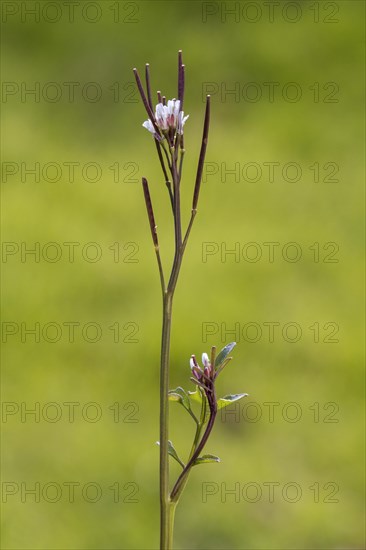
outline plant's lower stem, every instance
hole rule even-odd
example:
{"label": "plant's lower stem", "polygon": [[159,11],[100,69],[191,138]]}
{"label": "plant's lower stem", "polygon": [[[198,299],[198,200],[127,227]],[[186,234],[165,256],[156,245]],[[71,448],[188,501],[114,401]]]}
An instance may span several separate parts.
{"label": "plant's lower stem", "polygon": [[[174,192],[172,204],[174,217],[175,251],[172,269],[167,287],[166,289],[160,259],[158,255],[158,261],[163,293],[163,318],[161,352],[160,379],[160,550],[173,550],[173,533],[175,508],[178,501],[171,499],[169,487],[169,465],[168,444],[169,422],[169,376],[170,342],[173,297],[177,282],[185,249],[196,213],[196,208],[192,209],[191,219],[183,241],[182,236],[180,205],[180,178],[177,167],[178,143],[177,148],[171,147],[171,163],[169,163],[168,153],[163,143],[162,147],[168,159],[168,164],[172,178]],[[181,175],[182,161],[179,169]]]}
{"label": "plant's lower stem", "polygon": [[161,550],[170,550],[172,546],[173,526],[170,516],[172,512],[169,493],[169,467],[168,444],[169,402],[168,404],[169,378],[170,338],[171,328],[173,293],[168,291],[164,293],[163,306],[163,320],[162,331],[161,354],[160,381],[160,546]]}

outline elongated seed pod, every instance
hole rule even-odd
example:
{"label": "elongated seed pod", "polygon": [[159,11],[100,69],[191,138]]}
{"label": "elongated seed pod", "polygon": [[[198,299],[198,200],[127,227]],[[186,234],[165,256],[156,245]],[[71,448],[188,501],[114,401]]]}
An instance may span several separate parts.
{"label": "elongated seed pod", "polygon": [[152,123],[157,134],[160,136],[160,131],[156,123],[155,118],[155,117],[147,99],[137,70],[135,67],[133,70],[139,92],[147,113]]}
{"label": "elongated seed pod", "polygon": [[203,169],[205,157],[207,146],[209,129],[210,119],[210,94],[206,98],[206,106],[204,124],[203,132],[202,141],[199,159],[195,184],[194,193],[193,197],[192,210],[196,210],[198,202],[201,183]]}
{"label": "elongated seed pod", "polygon": [[150,64],[146,63],[145,68],[145,79],[146,83],[147,97],[148,103],[151,109],[152,110],[153,110],[153,106],[151,93],[150,76],[150,70],[149,65]]}
{"label": "elongated seed pod", "polygon": [[153,241],[155,248],[158,248],[158,244],[157,229],[155,222],[153,209],[147,179],[143,177],[142,179],[142,183],[144,195],[150,227]]}

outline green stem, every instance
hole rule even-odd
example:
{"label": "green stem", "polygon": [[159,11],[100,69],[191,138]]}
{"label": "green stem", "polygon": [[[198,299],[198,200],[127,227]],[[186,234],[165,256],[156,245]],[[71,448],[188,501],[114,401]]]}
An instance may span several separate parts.
{"label": "green stem", "polygon": [[163,294],[163,319],[161,353],[160,388],[160,550],[171,550],[173,542],[173,533],[175,504],[170,501],[169,481],[169,466],[168,443],[169,417],[169,402],[168,398],[169,384],[170,337],[171,331],[173,298],[178,278],[183,255],[181,231],[180,206],[180,197],[179,184],[176,163],[176,158],[172,150],[171,163],[170,167],[173,181],[174,195],[174,201],[173,203],[175,231],[175,254],[170,278],[167,289],[165,290],[162,282]]}
{"label": "green stem", "polygon": [[[196,461],[203,449],[209,437],[215,422],[217,411],[216,400],[216,396],[214,392],[213,397],[213,401],[215,405],[210,411],[210,415],[206,429],[201,439],[198,444],[195,444],[196,438],[195,439],[193,453],[191,451],[190,457],[185,467],[176,482],[171,492],[170,497],[171,501],[177,503],[187,483],[190,472]],[[202,429],[206,412],[206,397],[202,396],[203,401],[201,411],[201,417],[199,425]],[[195,434],[200,436],[200,431]]]}
{"label": "green stem", "polygon": [[201,394],[202,399],[201,406],[200,420],[197,425],[195,437],[193,443],[190,454],[188,460],[190,460],[195,452],[200,439],[201,434],[205,419],[206,414],[207,402],[206,396],[205,396],[203,391],[199,388],[198,390]]}
{"label": "green stem", "polygon": [[[202,391],[202,400],[201,409],[200,420],[197,424],[195,436],[192,446],[190,454],[188,460],[190,462],[196,451],[201,437],[202,429],[204,425],[206,415],[207,403],[206,397]],[[186,485],[188,481],[188,472],[180,482],[179,492],[176,496],[172,502],[176,505],[178,504],[180,496],[184,490]],[[201,392],[200,388],[199,390]]]}
{"label": "green stem", "polygon": [[[169,402],[168,398],[169,384],[170,337],[171,331],[173,298],[185,249],[196,213],[196,208],[192,212],[191,219],[183,241],[182,236],[180,204],[180,178],[177,167],[178,151],[171,147],[171,164],[164,144],[163,149],[168,159],[168,164],[172,177],[174,194],[173,199],[174,228],[175,238],[175,251],[173,264],[167,288],[165,286],[160,259],[158,255],[158,261],[163,293],[163,318],[161,352],[160,379],[160,550],[172,550],[173,544],[174,515],[177,501],[171,499],[169,488],[169,466],[168,443],[169,417]],[[182,166],[181,162],[179,171],[181,174]]]}
{"label": "green stem", "polygon": [[160,383],[160,508],[161,512],[160,517],[161,522],[160,527],[160,546],[161,550],[170,550],[172,534],[171,532],[171,523],[169,519],[170,509],[169,484],[169,471],[168,438],[169,407],[168,402],[169,378],[170,339],[172,314],[172,306],[173,294],[166,292],[163,299],[163,320],[161,350]]}

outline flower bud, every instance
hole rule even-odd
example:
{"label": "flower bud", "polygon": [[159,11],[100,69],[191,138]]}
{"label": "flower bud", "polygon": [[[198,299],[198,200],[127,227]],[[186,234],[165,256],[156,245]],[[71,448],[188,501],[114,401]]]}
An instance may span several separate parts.
{"label": "flower bud", "polygon": [[199,368],[198,364],[196,360],[196,358],[194,354],[193,353],[190,359],[190,365],[192,370],[194,367]]}

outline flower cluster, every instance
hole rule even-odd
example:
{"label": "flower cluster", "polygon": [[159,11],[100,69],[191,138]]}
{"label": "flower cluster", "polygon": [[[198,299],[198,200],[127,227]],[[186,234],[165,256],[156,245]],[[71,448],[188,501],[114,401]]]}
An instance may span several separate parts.
{"label": "flower cluster", "polygon": [[[237,343],[233,342],[226,345],[217,355],[215,346],[212,347],[210,356],[206,353],[202,353],[202,367],[198,363],[194,354],[190,359],[190,364],[192,375],[191,379],[199,388],[195,391],[186,392],[181,386],[169,392],[169,400],[180,403],[195,421],[197,426],[193,447],[187,463],[183,464],[170,441],[170,455],[182,466],[183,470],[172,490],[170,496],[173,502],[178,498],[184,487],[184,481],[187,477],[191,468],[196,465],[208,462],[220,462],[219,457],[209,454],[201,455],[213,428],[218,411],[240,400],[249,394],[243,393],[226,395],[218,399],[216,397],[215,381],[222,370],[231,360],[230,354]],[[201,408],[199,419],[194,413],[190,403],[199,401]]]}
{"label": "flower cluster", "polygon": [[202,363],[203,367],[200,367],[197,362],[195,355],[192,355],[190,359],[190,365],[193,376],[191,380],[201,388],[205,393],[209,401],[210,402],[215,395],[215,380],[219,374],[232,358],[228,356],[237,343],[233,342],[223,348],[216,358],[216,347],[212,347],[211,352],[211,357],[209,357],[207,353],[202,353]]}
{"label": "flower cluster", "polygon": [[[175,269],[180,263],[197,210],[208,139],[210,120],[210,96],[207,94],[204,124],[193,195],[191,213],[191,218],[183,238],[182,229],[180,205],[180,187],[185,149],[183,132],[184,126],[189,116],[184,114],[185,67],[182,56],[182,50],[178,51],[178,81],[176,98],[167,100],[161,91],[157,91],[157,103],[154,111],[153,95],[152,95],[149,64],[145,64],[145,75],[146,89],[142,83],[137,68],[133,69],[136,82],[148,119],[143,122],[142,126],[152,134],[168,191],[174,218],[176,251],[174,272],[180,272]],[[155,248],[159,256],[156,227],[154,219],[153,210],[147,179],[143,178],[143,186],[149,221]],[[159,269],[161,280],[165,285],[160,258],[158,256]],[[170,278],[170,283],[176,284],[176,278]]]}
{"label": "flower cluster", "polygon": [[194,377],[193,381],[201,387],[210,391],[210,387],[215,378],[215,369],[211,363],[207,353],[203,353],[202,358],[203,370],[198,364],[195,355],[192,355],[190,359],[190,365],[192,373]]}
{"label": "flower cluster", "polygon": [[191,380],[203,390],[208,400],[210,409],[216,408],[215,384],[215,380],[218,375],[220,369],[215,369],[215,354],[216,348],[212,348],[211,361],[207,353],[202,353],[202,363],[203,367],[200,367],[197,362],[195,355],[192,355],[190,359],[190,365],[193,376]]}
{"label": "flower cluster", "polygon": [[[181,103],[180,100],[173,99],[168,101],[167,105],[162,103],[157,103],[155,111],[155,122],[158,127],[163,133],[171,130],[181,135],[183,134],[183,126],[190,115],[184,116],[184,111],[180,110]],[[143,123],[143,127],[144,127],[155,136],[156,132],[153,122],[149,119]]]}

